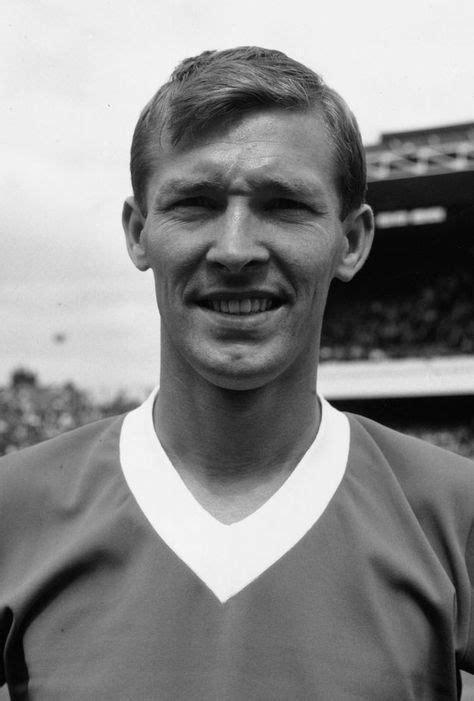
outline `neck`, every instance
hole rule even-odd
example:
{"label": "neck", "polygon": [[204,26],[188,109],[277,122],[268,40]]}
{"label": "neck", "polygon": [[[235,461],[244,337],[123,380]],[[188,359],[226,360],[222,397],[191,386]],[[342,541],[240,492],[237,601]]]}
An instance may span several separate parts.
{"label": "neck", "polygon": [[172,372],[162,371],[160,388],[154,411],[155,427],[160,440],[174,465],[183,476],[191,475],[200,481],[215,482],[228,485],[239,482],[253,482],[270,479],[277,474],[288,476],[314,439],[320,422],[320,409],[316,394],[316,371],[309,378],[307,373],[296,377],[279,379],[260,388],[242,391],[224,389],[208,382],[195,374],[184,381],[182,372]]}

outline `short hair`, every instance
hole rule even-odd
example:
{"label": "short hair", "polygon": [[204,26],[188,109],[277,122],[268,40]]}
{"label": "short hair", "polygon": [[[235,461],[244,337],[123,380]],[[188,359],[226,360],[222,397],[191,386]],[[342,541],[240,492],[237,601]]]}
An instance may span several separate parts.
{"label": "short hair", "polygon": [[175,69],[170,78],[156,93],[141,112],[133,136],[131,151],[131,176],[134,195],[142,214],[146,216],[146,187],[156,161],[152,145],[165,131],[172,144],[177,145],[185,138],[195,138],[220,124],[231,124],[246,113],[272,108],[296,111],[306,111],[319,108],[334,150],[336,170],[336,185],[341,202],[341,220],[364,202],[366,193],[366,171],[365,156],[360,133],[355,117],[339,94],[327,85],[317,73],[279,51],[253,47],[238,47],[221,51],[206,51],[195,57],[186,59]]}

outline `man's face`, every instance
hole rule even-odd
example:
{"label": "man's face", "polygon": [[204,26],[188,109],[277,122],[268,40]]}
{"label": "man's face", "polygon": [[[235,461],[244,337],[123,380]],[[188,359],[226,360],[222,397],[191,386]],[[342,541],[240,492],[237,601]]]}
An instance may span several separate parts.
{"label": "man's face", "polygon": [[283,377],[315,372],[323,312],[331,279],[338,274],[342,259],[347,252],[347,224],[340,221],[341,203],[335,188],[334,159],[323,122],[316,112],[287,112],[276,110],[251,113],[227,129],[182,147],[161,146],[156,169],[147,189],[147,217],[141,221],[137,206],[129,207],[125,222],[130,254],[139,269],[151,268],[154,274],[157,300],[162,322],[162,361],[180,366],[180,373],[193,373],[221,387],[232,389],[251,389]]}

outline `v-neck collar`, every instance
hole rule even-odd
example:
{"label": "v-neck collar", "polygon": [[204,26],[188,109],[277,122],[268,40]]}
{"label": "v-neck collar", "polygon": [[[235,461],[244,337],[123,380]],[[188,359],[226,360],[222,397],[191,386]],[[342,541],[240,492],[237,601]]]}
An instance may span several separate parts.
{"label": "v-neck collar", "polygon": [[318,520],[330,502],[344,475],[348,458],[350,434],[349,422],[346,416],[321,399],[322,413],[319,431],[314,441],[289,477],[273,496],[254,512],[242,520],[228,525],[217,520],[202,507],[185,485],[160,444],[153,425],[153,406],[158,387],[143,404],[125,417],[120,435],[120,461],[126,481],[139,506],[156,532],[185,564],[200,578],[219,600],[223,603],[247,586],[290,550]]}

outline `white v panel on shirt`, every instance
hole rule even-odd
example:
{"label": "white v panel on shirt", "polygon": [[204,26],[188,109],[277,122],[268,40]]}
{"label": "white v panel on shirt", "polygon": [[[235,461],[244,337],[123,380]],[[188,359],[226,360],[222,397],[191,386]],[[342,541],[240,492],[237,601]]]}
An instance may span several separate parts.
{"label": "white v panel on shirt", "polygon": [[125,417],[120,434],[120,460],[125,479],[140,508],[156,532],[175,553],[204,583],[222,603],[241,591],[294,547],[322,515],[335,493],[344,475],[349,453],[350,429],[347,417],[321,398],[322,415],[318,435],[289,477],[273,496],[254,512],[242,520],[228,525],[217,520],[203,508],[190,492],[168,458],[157,437],[153,422],[153,404],[159,389],[155,389],[144,403]]}

